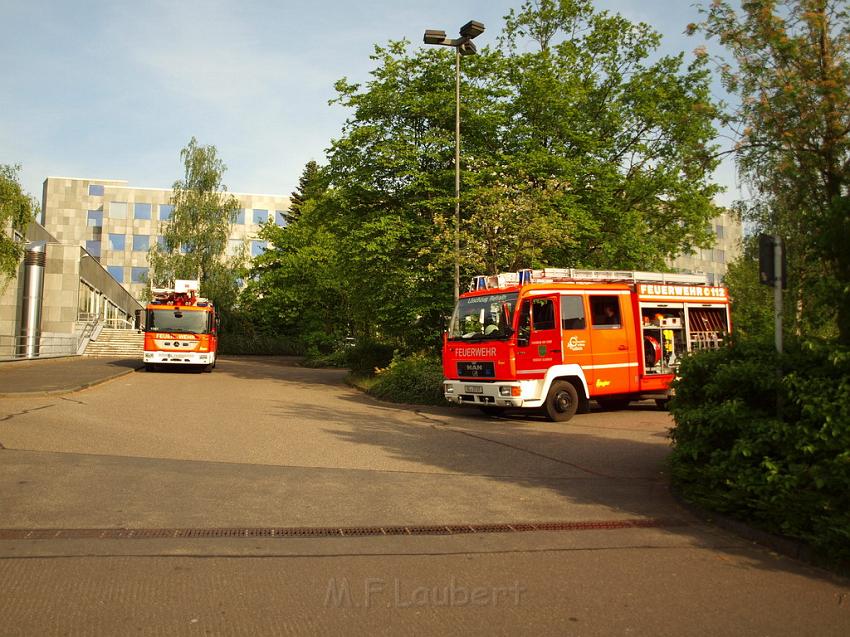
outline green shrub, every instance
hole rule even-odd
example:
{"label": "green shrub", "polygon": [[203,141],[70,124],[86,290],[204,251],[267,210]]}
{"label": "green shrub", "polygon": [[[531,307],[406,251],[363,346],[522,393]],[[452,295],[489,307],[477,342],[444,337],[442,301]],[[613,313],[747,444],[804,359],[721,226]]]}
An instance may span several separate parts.
{"label": "green shrub", "polygon": [[353,374],[359,376],[370,376],[374,375],[376,369],[387,367],[392,360],[394,353],[394,346],[389,344],[371,340],[364,340],[359,342],[354,346],[350,348],[347,356],[348,362],[348,366]]}
{"label": "green shrub", "polygon": [[350,361],[352,348],[348,347],[344,347],[327,354],[323,354],[315,351],[307,353],[307,356],[302,365],[306,367],[317,368],[345,368],[350,367]]}
{"label": "green shrub", "polygon": [[234,355],[274,355],[301,356],[305,354],[305,347],[296,340],[288,337],[258,334],[248,335],[232,333],[222,333],[219,338],[218,353]]}
{"label": "green shrub", "polygon": [[387,368],[380,370],[368,392],[378,398],[390,401],[417,404],[445,404],[442,388],[443,377],[441,361],[435,356],[424,354],[415,354],[405,357],[395,357]]}
{"label": "green shrub", "polygon": [[669,406],[677,425],[672,429],[673,449],[671,464],[673,483],[687,499],[709,508],[753,523],[763,529],[805,541],[824,556],[850,561],[850,353],[824,344],[792,343],[780,359],[770,341],[736,339],[730,348],[689,356],[682,364],[675,397]]}

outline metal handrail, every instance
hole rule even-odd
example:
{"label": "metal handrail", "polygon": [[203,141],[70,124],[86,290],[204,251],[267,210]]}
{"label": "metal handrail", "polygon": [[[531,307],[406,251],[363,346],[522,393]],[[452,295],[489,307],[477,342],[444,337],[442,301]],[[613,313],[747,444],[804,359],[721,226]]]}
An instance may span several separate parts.
{"label": "metal handrail", "polygon": [[112,329],[117,329],[134,330],[135,326],[133,322],[127,319],[121,318],[112,318],[110,319],[105,319],[103,322],[105,327]]}
{"label": "metal handrail", "polygon": [[78,355],[82,355],[85,351],[88,344],[94,335],[98,324],[99,319],[95,316],[94,318],[90,318],[83,327],[78,338],[76,353]]}
{"label": "metal handrail", "polygon": [[[78,338],[76,334],[60,335],[42,335],[39,340],[38,349],[38,358],[47,358],[76,355],[78,347]],[[26,351],[26,336],[16,336],[0,335],[0,360],[13,360],[27,358]]]}

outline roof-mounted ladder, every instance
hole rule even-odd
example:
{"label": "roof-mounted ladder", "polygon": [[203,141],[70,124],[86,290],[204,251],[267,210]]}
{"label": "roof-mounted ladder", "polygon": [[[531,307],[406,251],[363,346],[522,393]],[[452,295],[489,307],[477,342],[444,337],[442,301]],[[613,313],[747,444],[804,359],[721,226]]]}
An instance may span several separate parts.
{"label": "roof-mounted ladder", "polygon": [[700,274],[663,273],[637,271],[590,270],[567,268],[546,268],[539,270],[529,269],[494,275],[480,275],[473,277],[470,288],[472,290],[507,287],[532,283],[579,283],[594,282],[617,283],[652,283],[702,285],[707,284],[707,276]]}

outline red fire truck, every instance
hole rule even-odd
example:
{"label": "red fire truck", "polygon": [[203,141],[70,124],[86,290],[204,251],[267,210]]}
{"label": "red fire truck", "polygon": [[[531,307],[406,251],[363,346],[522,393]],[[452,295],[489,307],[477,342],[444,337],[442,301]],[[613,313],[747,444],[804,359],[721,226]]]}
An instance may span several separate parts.
{"label": "red fire truck", "polygon": [[143,360],[147,371],[152,371],[161,365],[192,365],[209,372],[216,366],[218,320],[213,305],[209,300],[198,297],[199,280],[176,280],[173,288],[151,288],[152,299],[146,307],[144,350]]}
{"label": "red fire truck", "polygon": [[671,397],[671,387],[681,357],[696,349],[720,347],[730,329],[729,300],[725,287],[708,285],[703,275],[618,271],[549,269],[475,277],[470,291],[460,296],[443,343],[444,395],[449,402],[478,408],[492,414],[511,408],[541,408],[552,421],[567,421],[577,412],[587,411],[591,398],[606,410],[620,408],[637,399],[655,399],[661,406]]}

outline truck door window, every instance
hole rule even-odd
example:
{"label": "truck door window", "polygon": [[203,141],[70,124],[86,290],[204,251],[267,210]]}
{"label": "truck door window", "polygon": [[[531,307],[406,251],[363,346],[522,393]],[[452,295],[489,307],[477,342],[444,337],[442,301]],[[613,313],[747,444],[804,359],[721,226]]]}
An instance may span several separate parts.
{"label": "truck door window", "polygon": [[535,331],[550,330],[555,329],[555,319],[554,304],[552,299],[534,299],[532,302],[532,326]]}
{"label": "truck door window", "polygon": [[590,297],[590,306],[592,318],[592,323],[594,328],[607,328],[609,329],[621,327],[622,323],[618,296],[600,296],[594,295]]}
{"label": "truck door window", "polygon": [[561,308],[562,330],[582,330],[586,328],[586,322],[582,296],[561,296]]}

